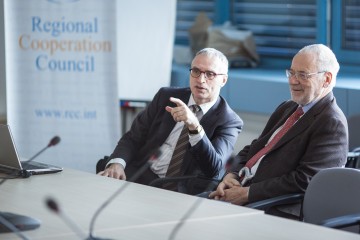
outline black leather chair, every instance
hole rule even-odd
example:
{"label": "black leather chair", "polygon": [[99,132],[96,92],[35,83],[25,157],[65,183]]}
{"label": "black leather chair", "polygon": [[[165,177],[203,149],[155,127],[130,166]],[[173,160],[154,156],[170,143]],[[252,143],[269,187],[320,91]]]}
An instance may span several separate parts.
{"label": "black leather chair", "polygon": [[360,114],[356,115],[353,115],[348,118],[349,139],[349,149],[353,151],[354,151],[353,149],[360,146],[360,123],[359,125],[360,119]]}
{"label": "black leather chair", "polygon": [[316,174],[310,182],[305,194],[290,194],[245,205],[249,207],[262,210],[266,210],[273,207],[286,204],[302,203],[302,214],[299,218],[305,222],[344,230],[357,233],[360,233],[360,170],[351,168],[328,168],[330,169],[325,169]]}
{"label": "black leather chair", "polygon": [[96,165],[96,173],[100,173],[99,172],[104,170],[106,166],[107,161],[109,157],[110,156],[103,156],[105,157],[99,160],[98,161]]}
{"label": "black leather chair", "polygon": [[347,160],[346,167],[353,168],[360,168],[360,147],[358,147],[349,152],[348,155]]}

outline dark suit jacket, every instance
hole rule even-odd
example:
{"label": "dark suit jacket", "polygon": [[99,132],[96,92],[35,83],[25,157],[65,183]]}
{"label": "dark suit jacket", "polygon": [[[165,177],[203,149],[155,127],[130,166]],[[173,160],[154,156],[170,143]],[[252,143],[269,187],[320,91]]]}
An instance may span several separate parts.
{"label": "dark suit jacket", "polygon": [[[326,168],[344,166],[346,161],[348,149],[348,132],[347,121],[343,113],[338,106],[332,91],[318,102],[307,112],[299,120],[284,136],[262,160],[250,184],[249,198],[249,202],[253,202],[281,195],[292,193],[297,193],[305,191],[312,176],[320,170]],[[236,172],[244,166],[246,162],[264,146],[276,129],[278,129],[296,109],[298,105],[292,101],[288,101],[281,104],[270,117],[261,135],[249,145],[244,148],[237,156],[237,163],[232,170]]]}
{"label": "dark suit jacket", "polygon": [[[193,148],[189,145],[184,157],[181,173],[182,175],[197,174],[201,174],[211,178],[220,177],[225,164],[231,155],[238,136],[242,128],[243,123],[239,116],[231,109],[223,98],[219,97],[215,104],[202,118],[200,122],[205,132],[204,136]],[[111,154],[110,159],[117,158],[121,158],[125,160],[127,164],[132,164],[136,166],[141,166],[147,161],[148,155],[163,144],[176,124],[171,115],[165,109],[166,106],[176,106],[169,99],[172,97],[178,98],[187,104],[189,100],[191,92],[189,88],[161,88],[146,109],[136,117],[130,129],[119,141],[113,153]]]}

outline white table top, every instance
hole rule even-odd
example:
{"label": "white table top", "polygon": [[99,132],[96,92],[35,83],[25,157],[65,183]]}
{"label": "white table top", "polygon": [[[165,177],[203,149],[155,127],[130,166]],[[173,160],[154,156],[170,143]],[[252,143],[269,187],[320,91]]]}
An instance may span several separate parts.
{"label": "white table top", "polygon": [[[360,235],[266,215],[261,211],[233,205],[222,202],[200,198],[137,184],[129,183],[124,191],[113,200],[100,214],[95,224],[94,236],[115,239],[168,240],[170,235],[190,208],[196,205],[195,209],[178,230],[174,239],[194,239],[221,240],[236,239],[259,240],[268,239],[273,240],[303,239],[329,240],[360,239]],[[49,175],[33,176],[27,179],[15,179],[9,180],[0,186],[0,211],[6,211],[34,217],[42,221],[40,228],[22,232],[31,239],[81,239],[64,222],[61,218],[48,210],[45,205],[45,198],[50,197],[55,199],[66,214],[70,218],[79,226],[84,233],[88,234],[91,218],[100,205],[127,182],[69,169],[65,169],[63,172]],[[0,239],[20,239],[13,234],[0,234]]]}
{"label": "white table top", "polygon": [[[225,203],[191,196],[142,185],[113,179],[65,168],[64,172],[52,174],[32,176],[27,179],[10,179],[0,186],[0,210],[24,215],[39,219],[42,223],[39,229],[23,232],[33,239],[56,239],[60,232],[62,237],[74,235],[61,218],[48,210],[45,204],[45,199],[50,196],[56,200],[65,214],[71,218],[84,232],[88,232],[90,221],[96,210],[115,192],[125,184],[128,184],[125,190],[112,201],[100,214],[95,223],[95,234],[120,228],[141,227],[147,227],[156,224],[174,224],[182,218],[187,210],[201,201],[189,218],[202,220],[216,218],[224,216],[234,216],[260,214],[264,215],[261,211],[240,207]],[[11,234],[1,234],[0,239],[6,235],[6,239],[11,239]]]}

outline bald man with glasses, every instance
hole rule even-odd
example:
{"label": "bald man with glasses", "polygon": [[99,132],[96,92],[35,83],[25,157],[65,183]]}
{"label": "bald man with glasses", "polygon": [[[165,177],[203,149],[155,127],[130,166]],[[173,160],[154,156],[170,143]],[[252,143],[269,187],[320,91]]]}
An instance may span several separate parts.
{"label": "bald man with glasses", "polygon": [[[320,170],[333,167],[343,167],[346,163],[348,148],[348,129],[346,117],[338,106],[332,90],[335,85],[337,74],[340,68],[334,53],[327,47],[321,44],[315,44],[304,47],[294,56],[290,69],[286,70],[286,74],[290,87],[291,99],[279,105],[275,111],[270,117],[263,131],[260,136],[242,149],[235,158],[233,165],[215,191],[210,193],[209,197],[239,205],[250,203],[292,193],[304,193],[312,177]],[[279,216],[296,219],[299,213],[299,206],[288,206],[282,208],[270,209],[268,213]]]}
{"label": "bald man with glasses", "polygon": [[[220,90],[226,83],[228,79],[228,60],[221,52],[212,48],[204,48],[197,53],[192,62],[190,72],[190,88],[161,88],[147,107],[135,119],[130,129],[119,141],[108,161],[104,170],[98,174],[105,176],[123,180],[130,179],[147,162],[149,154],[156,149],[160,149],[162,153],[156,161],[152,162],[149,168],[135,182],[147,185],[155,179],[166,177],[176,177],[186,175],[201,175],[207,178],[221,178],[224,173],[226,163],[232,153],[239,134],[243,125],[241,118],[230,108],[224,98],[220,96]],[[191,179],[166,189],[192,194],[204,191],[204,183],[197,186],[196,180]]]}

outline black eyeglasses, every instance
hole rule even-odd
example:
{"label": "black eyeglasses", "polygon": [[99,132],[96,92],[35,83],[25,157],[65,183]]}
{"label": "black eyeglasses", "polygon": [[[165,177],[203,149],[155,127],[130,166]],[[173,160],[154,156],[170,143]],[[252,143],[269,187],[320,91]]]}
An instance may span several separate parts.
{"label": "black eyeglasses", "polygon": [[327,71],[323,71],[312,73],[299,72],[291,70],[286,69],[286,74],[287,78],[290,78],[295,76],[296,79],[299,80],[305,81],[309,79],[310,77],[311,79],[311,76],[322,73],[324,73]]}
{"label": "black eyeglasses", "polygon": [[201,71],[200,69],[196,68],[193,68],[189,69],[189,70],[192,77],[196,78],[201,77],[199,76],[203,73],[206,79],[211,80],[213,80],[216,76],[221,75],[227,75],[225,74],[218,74],[211,71]]}

